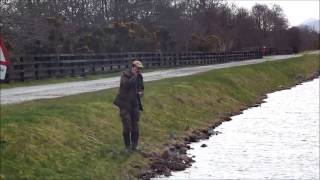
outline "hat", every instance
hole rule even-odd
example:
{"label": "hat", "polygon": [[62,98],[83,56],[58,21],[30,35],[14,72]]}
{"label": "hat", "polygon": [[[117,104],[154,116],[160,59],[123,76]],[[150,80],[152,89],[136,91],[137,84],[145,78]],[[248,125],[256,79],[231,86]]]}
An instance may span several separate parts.
{"label": "hat", "polygon": [[138,60],[134,60],[132,63],[132,65],[137,66],[135,67],[143,68],[144,67],[142,63],[140,63],[142,62]]}

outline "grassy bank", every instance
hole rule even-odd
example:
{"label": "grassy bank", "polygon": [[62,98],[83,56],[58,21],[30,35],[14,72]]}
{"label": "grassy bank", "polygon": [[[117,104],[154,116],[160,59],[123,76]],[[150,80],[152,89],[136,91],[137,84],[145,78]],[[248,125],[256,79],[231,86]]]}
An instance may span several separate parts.
{"label": "grassy bank", "polygon": [[[138,153],[128,154],[123,151],[121,123],[116,109],[111,102],[115,96],[117,89],[101,91],[48,100],[41,100],[12,105],[1,105],[1,179],[30,179],[34,180],[51,179],[76,180],[95,179],[129,179],[139,172],[141,168],[147,165],[149,160],[143,157]],[[314,72],[319,70],[319,55],[306,55],[305,56],[284,61],[269,62],[253,65],[217,70],[186,77],[169,79],[146,83],[144,102],[145,109],[140,120],[141,138],[141,147],[144,152],[159,151],[170,141],[170,134],[181,136],[195,129],[206,127],[227,113],[236,111],[241,107],[254,103],[259,96],[284,86],[293,86],[299,78],[309,76]]]}

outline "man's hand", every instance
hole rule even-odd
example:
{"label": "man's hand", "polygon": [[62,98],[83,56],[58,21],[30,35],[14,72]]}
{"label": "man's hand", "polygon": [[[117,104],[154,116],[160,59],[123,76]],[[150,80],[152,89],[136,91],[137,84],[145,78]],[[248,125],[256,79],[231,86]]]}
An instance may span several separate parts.
{"label": "man's hand", "polygon": [[143,97],[144,94],[143,91],[141,91],[137,93],[140,95],[138,96]]}

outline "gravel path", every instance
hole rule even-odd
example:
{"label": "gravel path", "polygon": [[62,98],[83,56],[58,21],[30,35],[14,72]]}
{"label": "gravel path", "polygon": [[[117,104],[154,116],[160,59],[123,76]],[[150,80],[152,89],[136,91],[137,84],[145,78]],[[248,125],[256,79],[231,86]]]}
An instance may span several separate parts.
{"label": "gravel path", "polygon": [[[1,104],[12,104],[27,101],[39,99],[47,99],[60,97],[77,94],[96,91],[118,87],[120,77],[113,77],[111,78],[107,78],[95,80],[87,81],[71,82],[55,84],[34,86],[24,87],[20,87],[0,90],[1,94]],[[250,60],[239,62],[234,62],[222,64],[209,65],[205,66],[189,67],[174,69],[154,71],[154,72],[143,73],[144,79],[145,82],[158,80],[168,78],[186,76],[195,74],[215,69],[227,68],[231,67],[238,66],[261,63],[267,61],[279,60],[288,58],[301,56],[303,54],[299,54],[295,55],[287,55],[269,56],[263,59],[258,59]]]}

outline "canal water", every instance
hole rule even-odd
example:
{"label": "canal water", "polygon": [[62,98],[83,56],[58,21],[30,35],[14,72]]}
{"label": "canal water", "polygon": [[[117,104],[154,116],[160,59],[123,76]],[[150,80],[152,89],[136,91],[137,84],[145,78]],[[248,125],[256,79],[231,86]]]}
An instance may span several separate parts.
{"label": "canal water", "polygon": [[[225,122],[214,130],[222,133],[200,142],[191,144],[192,149],[188,151],[188,156],[194,156],[195,163],[189,168],[184,171],[177,172],[173,172],[169,178],[160,178],[173,180],[180,179],[309,179],[319,179],[319,78],[312,81],[304,83],[290,89],[268,94],[268,97],[260,107],[251,108],[243,112],[243,114],[232,117],[232,121]],[[203,144],[207,144],[205,148],[200,147]]]}

